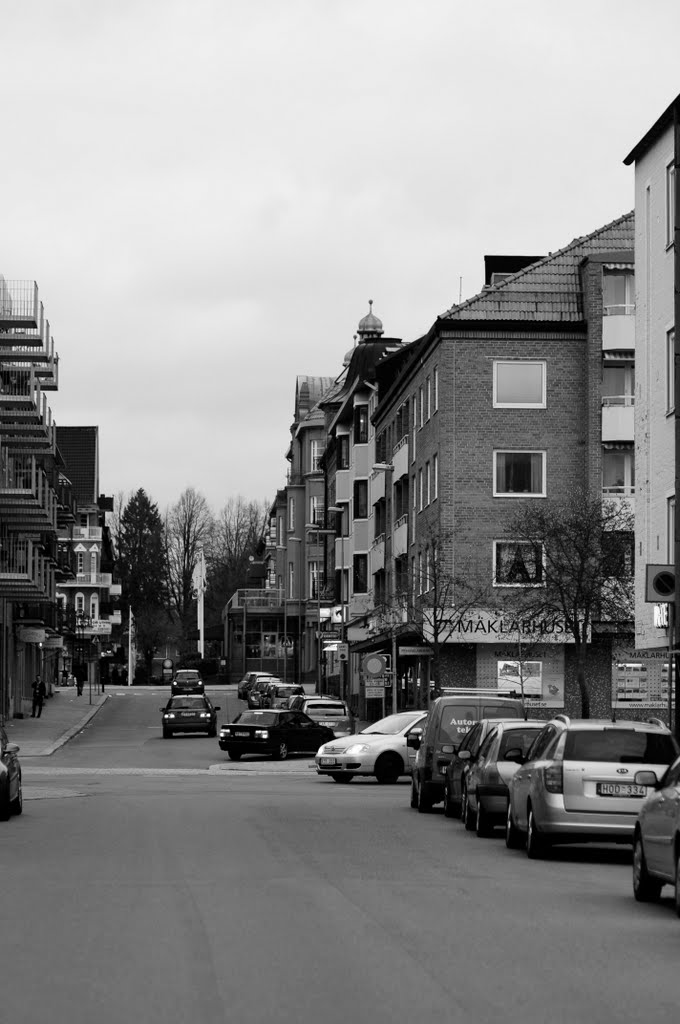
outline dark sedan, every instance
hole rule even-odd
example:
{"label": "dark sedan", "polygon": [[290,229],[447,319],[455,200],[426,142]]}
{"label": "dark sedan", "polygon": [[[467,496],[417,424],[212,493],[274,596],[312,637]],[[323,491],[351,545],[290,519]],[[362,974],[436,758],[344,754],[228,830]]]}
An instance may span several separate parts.
{"label": "dark sedan", "polygon": [[22,785],[21,768],[18,756],[19,748],[17,744],[10,741],[4,728],[0,725],[0,821],[7,821],[12,814],[19,815],[22,811]]}
{"label": "dark sedan", "polygon": [[213,706],[211,702],[206,696],[198,694],[171,697],[166,706],[160,709],[163,715],[162,724],[163,738],[169,738],[179,732],[191,733],[196,732],[205,732],[211,737],[215,737],[217,733],[216,712],[220,710],[220,706]]}
{"label": "dark sedan", "polygon": [[243,754],[267,754],[276,759],[284,760],[292,753],[315,753],[321,745],[334,739],[333,730],[317,723],[304,713],[274,708],[265,710],[244,711],[231,723],[220,726],[219,747],[226,752],[231,760],[239,760]]}

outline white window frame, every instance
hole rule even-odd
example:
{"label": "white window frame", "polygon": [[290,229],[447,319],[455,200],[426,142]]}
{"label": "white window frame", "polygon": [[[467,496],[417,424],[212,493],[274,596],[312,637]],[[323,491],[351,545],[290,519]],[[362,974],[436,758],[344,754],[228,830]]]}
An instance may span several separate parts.
{"label": "white window frame", "polygon": [[317,495],[310,495],[310,516],[309,523],[322,527],[324,526],[324,513],[325,509],[323,496]]}
{"label": "white window frame", "polygon": [[[501,359],[493,361],[493,408],[500,408],[545,409],[547,405],[547,391],[546,387],[547,377],[547,362],[543,360]],[[542,396],[540,401],[536,402],[527,401],[517,402],[502,402],[498,400],[498,371],[501,366],[538,366],[541,370],[541,386]]]}
{"label": "white window frame", "polygon": [[432,388],[431,381],[431,377],[428,375],[426,379],[426,418],[428,421],[431,417],[431,392]]}
{"label": "white window frame", "polygon": [[291,561],[288,564],[288,595],[289,599],[295,598],[295,563]]}
{"label": "white window frame", "polygon": [[666,165],[665,184],[666,191],[665,200],[666,228],[666,248],[668,249],[674,245],[675,216],[675,186],[674,182],[675,174],[675,168],[674,161],[672,160]]}
{"label": "white window frame", "polygon": [[438,411],[439,405],[439,373],[436,365],[433,372],[434,384],[434,412]]}
{"label": "white window frame", "polygon": [[675,499],[675,494],[667,498],[667,510],[666,514],[667,526],[667,560],[668,564],[675,564],[675,516],[676,512]]}
{"label": "white window frame", "polygon": [[322,458],[324,450],[322,440],[310,440],[310,472],[315,473],[321,472],[321,468],[319,465],[320,459]]}
{"label": "white window frame", "polygon": [[492,580],[492,587],[502,588],[525,589],[533,589],[541,587],[545,587],[545,550],[543,545],[538,542],[542,550],[543,581],[536,583],[517,583],[499,582],[496,575],[497,557],[497,550],[500,545],[530,545],[532,542],[520,539],[505,538],[501,540],[493,540],[493,547]]}
{"label": "white window frame", "polygon": [[419,426],[421,429],[424,425],[424,389],[422,385],[420,385],[419,390]]}
{"label": "white window frame", "polygon": [[675,408],[675,351],[674,328],[670,328],[666,333],[666,413],[672,413]]}
{"label": "white window frame", "polygon": [[438,454],[433,454],[433,470],[432,474],[433,482],[433,501],[438,499]]}
{"label": "white window frame", "polygon": [[[546,497],[547,490],[546,473],[546,452],[539,450],[513,449],[502,449],[493,451],[493,497],[516,499],[517,498]],[[505,455],[514,455],[512,454],[527,455],[531,456],[536,455],[541,455],[541,490],[536,492],[530,491],[501,491],[497,490],[497,470],[498,456]]]}
{"label": "white window frame", "polygon": [[288,510],[288,531],[293,532],[295,528],[295,497],[289,497]]}
{"label": "white window frame", "polygon": [[422,511],[424,507],[423,501],[424,497],[424,477],[422,468],[418,470],[418,480],[419,502],[419,511]]}
{"label": "white window frame", "polygon": [[431,500],[431,462],[427,460],[425,470],[426,483],[425,485],[426,505],[430,506]]}

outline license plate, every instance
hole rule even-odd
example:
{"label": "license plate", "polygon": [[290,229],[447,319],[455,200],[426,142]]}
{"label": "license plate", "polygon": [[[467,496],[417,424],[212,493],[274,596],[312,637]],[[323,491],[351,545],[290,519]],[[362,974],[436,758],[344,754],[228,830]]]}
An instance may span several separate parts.
{"label": "license plate", "polygon": [[194,713],[192,712],[181,712],[179,717],[194,717]]}
{"label": "license plate", "polygon": [[645,797],[647,791],[645,786],[627,783],[598,783],[596,787],[597,795],[615,797]]}
{"label": "license plate", "polygon": [[248,738],[250,734],[248,732],[244,731],[235,731],[234,734],[237,738],[238,737]]}
{"label": "license plate", "polygon": [[320,757],[319,762],[321,766],[333,766],[337,763],[335,758],[329,757]]}

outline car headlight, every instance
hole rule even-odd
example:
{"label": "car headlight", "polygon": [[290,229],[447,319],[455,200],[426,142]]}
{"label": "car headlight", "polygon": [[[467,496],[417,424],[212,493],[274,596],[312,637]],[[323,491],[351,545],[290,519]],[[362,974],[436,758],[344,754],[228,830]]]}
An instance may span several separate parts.
{"label": "car headlight", "polygon": [[202,713],[200,713],[200,717],[203,718],[208,718],[210,717],[210,713],[204,712]]}
{"label": "car headlight", "polygon": [[370,746],[363,744],[355,744],[345,748],[344,753],[353,755],[365,753],[370,751]]}
{"label": "car headlight", "polygon": [[255,729],[255,735],[257,738],[266,739],[269,737],[269,731],[266,729]]}
{"label": "car headlight", "polygon": [[220,733],[221,736],[226,736],[231,735],[231,730],[228,728],[222,727]]}
{"label": "car headlight", "polygon": [[173,713],[165,713],[164,716],[164,718],[169,719],[173,719],[175,718],[175,714]]}

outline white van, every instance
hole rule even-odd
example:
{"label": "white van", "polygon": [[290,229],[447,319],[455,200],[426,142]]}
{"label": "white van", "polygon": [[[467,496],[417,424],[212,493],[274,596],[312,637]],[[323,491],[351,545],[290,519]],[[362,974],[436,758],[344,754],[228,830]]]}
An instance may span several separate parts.
{"label": "white van", "polygon": [[411,806],[424,813],[444,799],[444,781],[446,769],[463,737],[478,720],[492,718],[525,718],[525,712],[522,700],[498,695],[498,690],[486,690],[481,688],[451,691],[435,700],[432,705],[422,733],[413,730],[407,740],[407,745],[417,751],[412,774]]}

